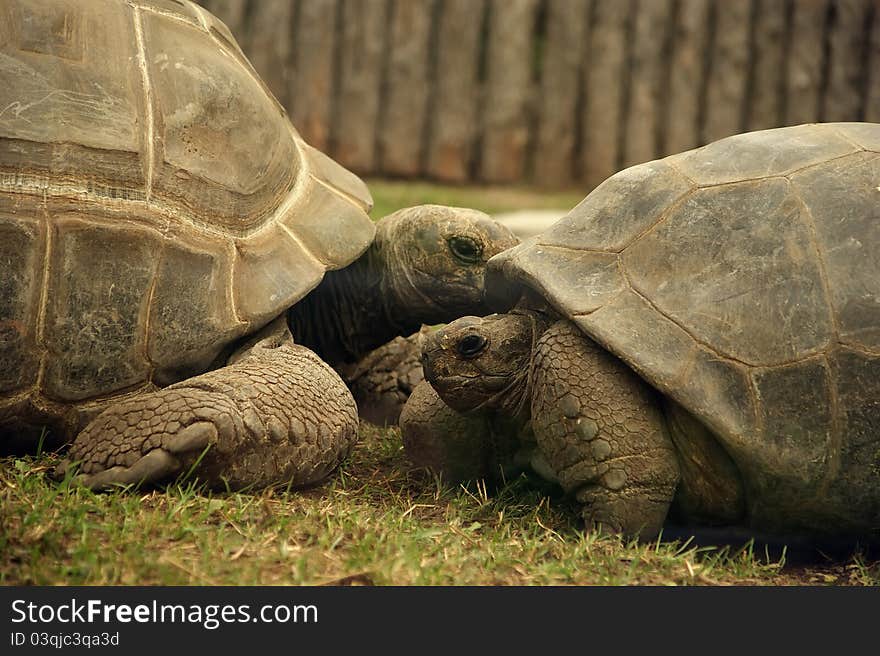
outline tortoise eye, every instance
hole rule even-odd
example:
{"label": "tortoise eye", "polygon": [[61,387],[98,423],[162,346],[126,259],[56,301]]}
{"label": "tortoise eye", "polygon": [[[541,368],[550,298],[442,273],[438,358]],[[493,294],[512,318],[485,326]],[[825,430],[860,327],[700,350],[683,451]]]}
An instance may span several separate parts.
{"label": "tortoise eye", "polygon": [[455,257],[464,262],[469,263],[476,263],[481,260],[482,252],[482,245],[472,238],[461,236],[450,237],[448,241],[450,249]]}
{"label": "tortoise eye", "polygon": [[486,346],[488,342],[483,336],[476,334],[470,334],[461,339],[457,345],[457,350],[460,355],[465,358],[472,358],[479,354]]}

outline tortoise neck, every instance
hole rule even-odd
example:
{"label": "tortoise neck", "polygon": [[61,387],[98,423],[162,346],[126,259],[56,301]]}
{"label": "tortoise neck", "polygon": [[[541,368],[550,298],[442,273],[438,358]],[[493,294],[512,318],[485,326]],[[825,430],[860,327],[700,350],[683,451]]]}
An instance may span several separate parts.
{"label": "tortoise neck", "polygon": [[288,312],[288,322],[295,341],[311,349],[331,365],[355,361],[398,335],[407,335],[418,330],[420,324],[405,320],[399,311],[400,305],[390,283],[391,272],[386,250],[386,230],[380,221],[375,240],[361,257],[343,269],[327,272],[319,285]]}
{"label": "tortoise neck", "polygon": [[515,309],[513,313],[524,315],[529,318],[530,336],[530,345],[528,357],[523,366],[512,374],[509,383],[485,402],[482,407],[492,408],[498,417],[505,417],[506,421],[520,429],[524,428],[531,418],[531,402],[534,377],[536,349],[538,340],[549,326],[549,318],[542,312]]}

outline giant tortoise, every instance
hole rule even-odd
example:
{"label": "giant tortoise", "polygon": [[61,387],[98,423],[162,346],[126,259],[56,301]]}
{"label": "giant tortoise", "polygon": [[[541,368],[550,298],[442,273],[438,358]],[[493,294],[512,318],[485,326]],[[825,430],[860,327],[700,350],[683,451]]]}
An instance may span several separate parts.
{"label": "giant tortoise", "polygon": [[633,536],[655,536],[672,508],[683,521],[745,527],[753,533],[875,542],[880,536],[880,124],[838,123],[790,127],[736,135],[698,149],[630,168],[612,176],[546,232],[490,260],[486,288],[522,298],[512,313],[460,319],[425,337],[423,348],[426,377],[450,408],[464,412],[490,411],[512,424],[507,431],[490,430],[478,419],[472,434],[491,443],[462,443],[468,429],[462,417],[440,409],[424,389],[412,396],[401,420],[407,447],[426,463],[466,474],[484,472],[487,453],[493,466],[527,460],[581,501],[586,524]]}
{"label": "giant tortoise", "polygon": [[375,224],[367,217],[373,200],[358,178],[303,141],[223,24],[193,2],[125,0],[1,0],[0,15],[0,449],[35,448],[42,435],[48,445],[73,441],[68,462],[80,462],[80,479],[91,487],[163,479],[199,461],[196,473],[213,485],[259,486],[278,481],[309,483],[324,477],[349,450],[358,429],[352,396],[328,364],[355,358],[394,336],[416,331],[421,323],[448,320],[482,306],[483,271],[487,257],[515,243],[511,233],[477,211],[429,206],[400,211]]}

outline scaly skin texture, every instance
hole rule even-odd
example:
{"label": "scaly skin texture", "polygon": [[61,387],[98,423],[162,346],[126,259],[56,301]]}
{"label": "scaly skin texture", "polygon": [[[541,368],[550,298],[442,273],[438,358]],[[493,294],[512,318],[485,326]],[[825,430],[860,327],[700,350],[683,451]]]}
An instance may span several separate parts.
{"label": "scaly skin texture", "polygon": [[558,321],[542,334],[535,347],[531,401],[532,426],[539,448],[564,488],[584,504],[583,515],[587,526],[644,538],[654,537],[661,528],[673,499],[679,478],[677,458],[655,393],[627,367],[583,335],[579,329],[567,321]]}
{"label": "scaly skin texture", "polygon": [[484,414],[464,415],[449,408],[426,381],[422,381],[414,390],[400,415],[400,426],[404,447],[411,462],[417,466],[427,468],[447,480],[464,481],[490,477],[496,473],[493,469],[492,441],[488,417]]}
{"label": "scaly skin texture", "polygon": [[340,365],[337,370],[350,389],[357,402],[360,419],[380,426],[397,424],[404,405],[415,388],[424,378],[421,362],[420,332],[406,337],[397,337],[386,344],[371,352],[356,363]]}
{"label": "scaly skin texture", "polygon": [[213,487],[258,488],[277,483],[304,486],[324,479],[346,457],[357,438],[358,418],[353,398],[336,373],[308,349],[285,342],[281,344],[263,342],[256,345],[233,364],[160,390],[119,403],[102,413],[78,435],[58,473],[62,474],[73,462],[80,461],[79,478],[83,484],[97,489],[116,484],[158,483],[187,470],[198,460],[193,474]]}

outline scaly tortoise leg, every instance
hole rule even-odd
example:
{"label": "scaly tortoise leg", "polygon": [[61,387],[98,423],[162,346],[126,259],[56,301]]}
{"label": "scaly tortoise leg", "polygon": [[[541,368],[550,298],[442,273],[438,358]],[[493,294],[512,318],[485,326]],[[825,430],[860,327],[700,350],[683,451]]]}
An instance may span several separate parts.
{"label": "scaly tortoise leg", "polygon": [[400,415],[400,430],[406,454],[413,464],[426,468],[452,482],[485,479],[491,481],[510,479],[530,468],[543,475],[535,458],[534,440],[530,428],[492,413],[481,412],[461,413],[449,407],[428,382],[424,380],[415,387]]}
{"label": "scaly tortoise leg", "polygon": [[354,400],[339,376],[310,350],[294,344],[283,322],[275,322],[262,332],[259,339],[236,352],[225,367],[116,404],[95,418],[77,437],[57,473],[62,476],[72,463],[79,462],[77,480],[94,490],[120,484],[157,483],[189,470],[195,463],[194,476],[214,487],[257,488],[278,483],[300,486],[318,482],[330,474],[347,455],[357,438],[358,420]]}
{"label": "scaly tortoise leg", "polygon": [[372,351],[357,362],[340,365],[337,370],[352,392],[357,404],[360,419],[379,426],[397,425],[401,412],[411,393],[424,378],[421,362],[421,336],[428,328],[424,326],[421,331],[406,337],[399,337]]}
{"label": "scaly tortoise leg", "polygon": [[661,407],[653,390],[621,362],[587,338],[576,326],[562,320],[549,328],[536,343],[532,403],[532,425],[538,445],[565,490],[574,494],[582,504],[587,530],[598,527],[628,536],[650,538],[660,532],[679,480],[677,457],[666,429]]}

